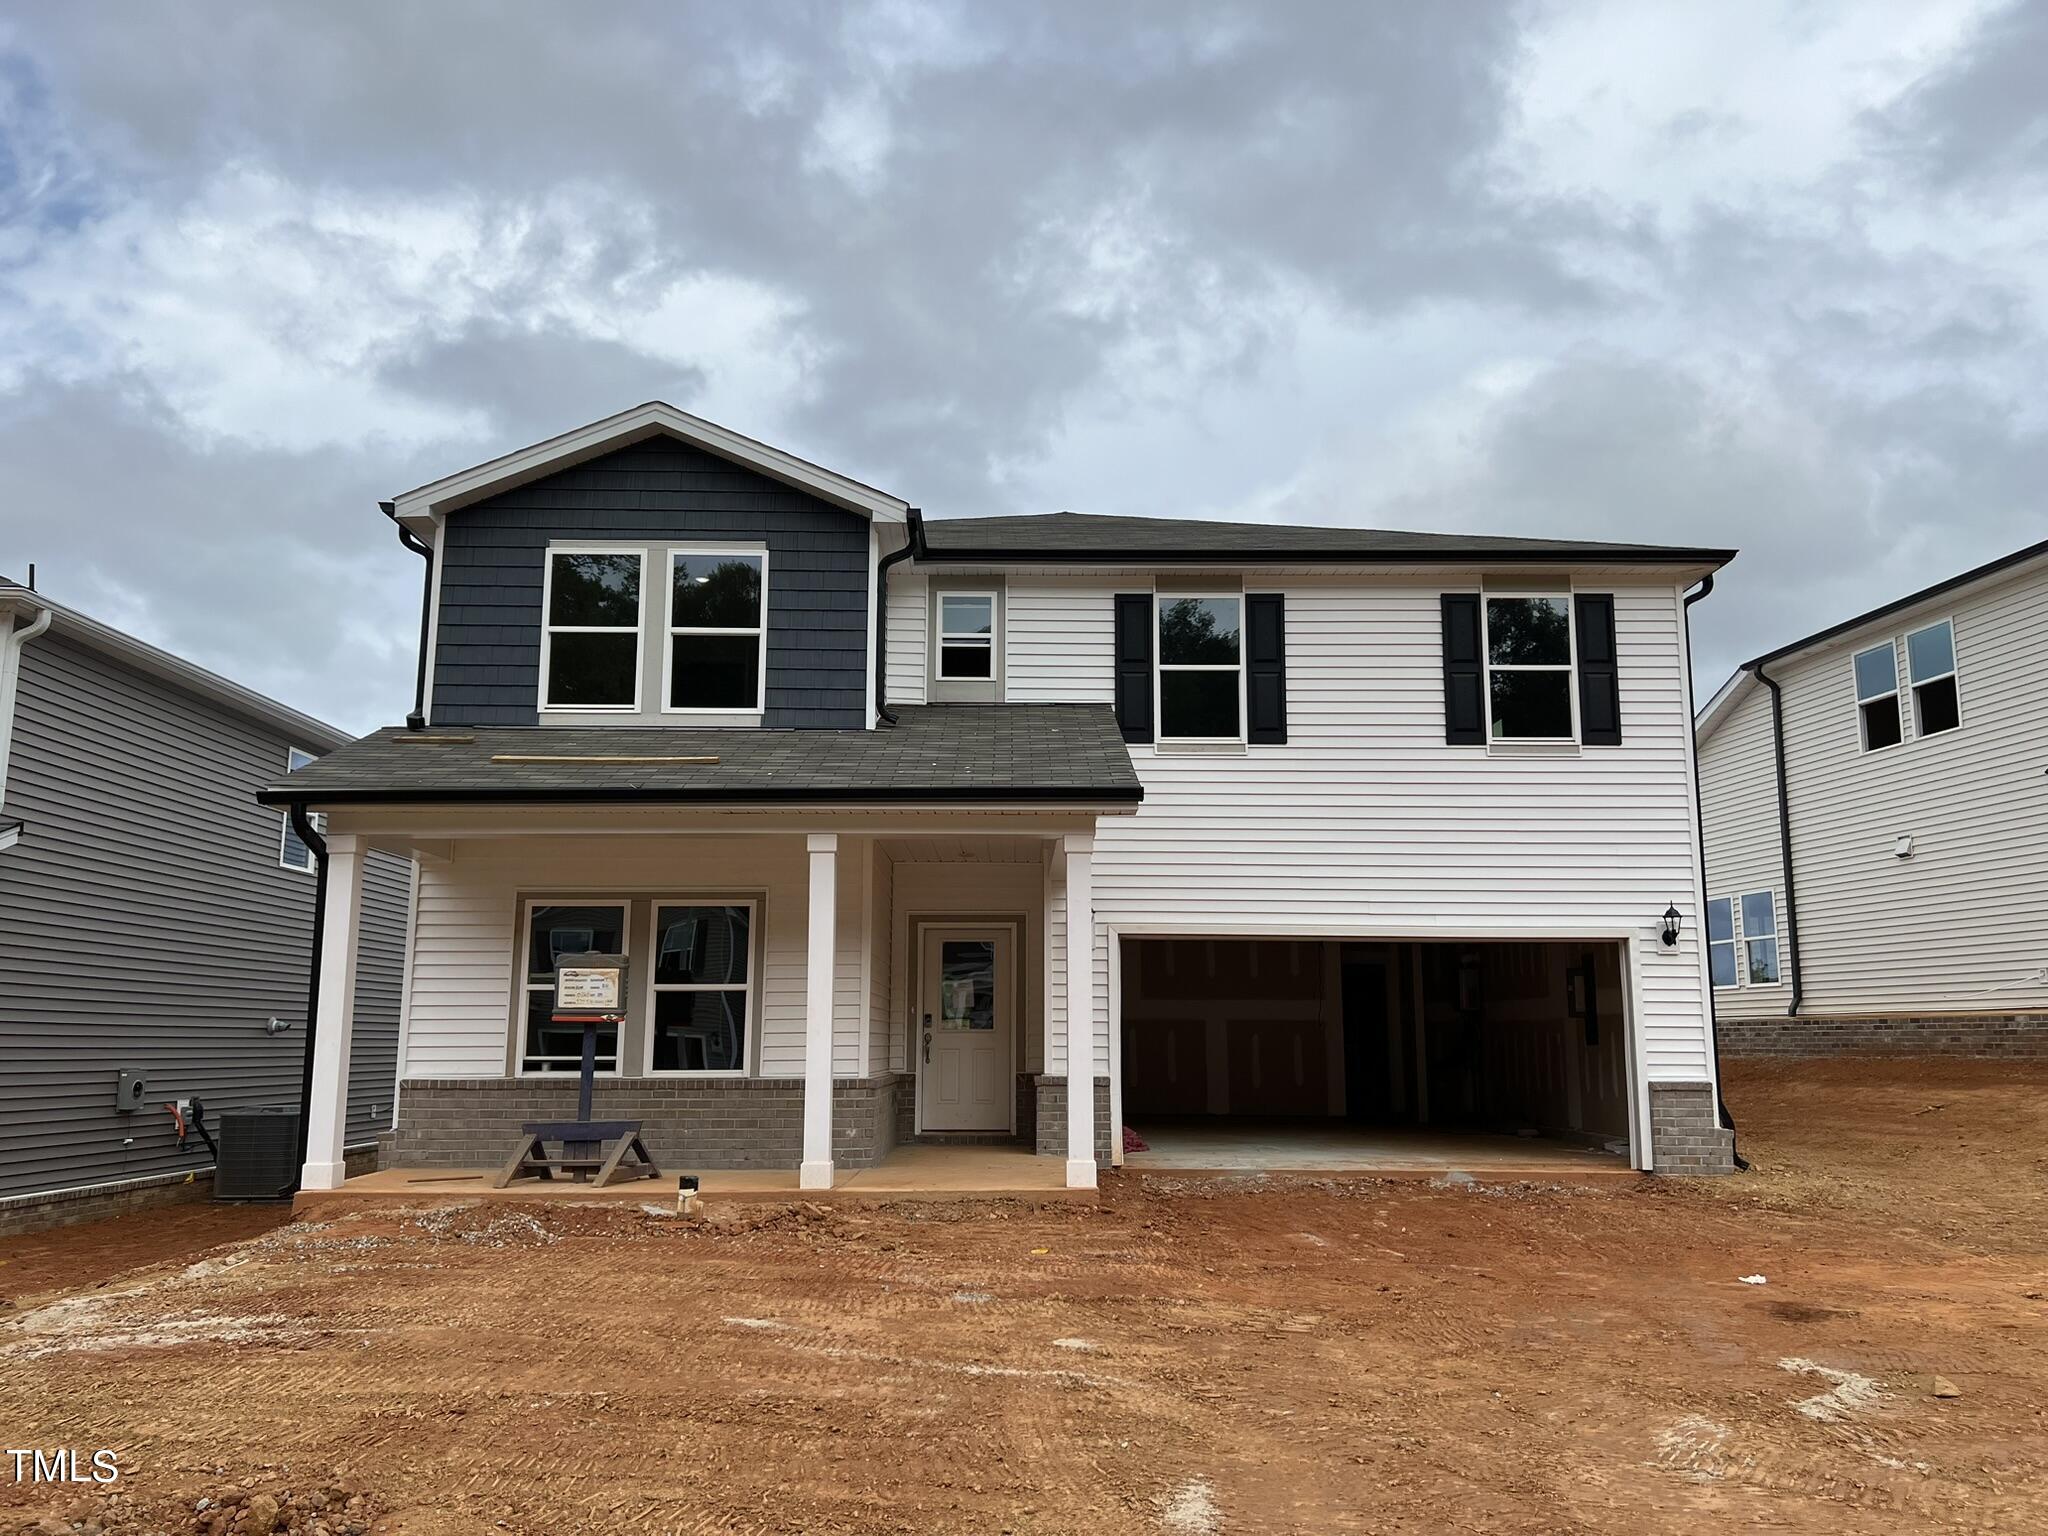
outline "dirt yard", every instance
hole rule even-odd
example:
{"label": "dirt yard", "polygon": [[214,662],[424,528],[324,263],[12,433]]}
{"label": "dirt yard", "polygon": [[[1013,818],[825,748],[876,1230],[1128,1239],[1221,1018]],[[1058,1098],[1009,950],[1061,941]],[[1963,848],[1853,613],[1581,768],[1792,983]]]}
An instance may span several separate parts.
{"label": "dirt yard", "polygon": [[1729,1065],[1731,1098],[1755,1172],[1739,1179],[1581,1189],[1366,1182],[1229,1187],[1112,1180],[1100,1208],[734,1209],[700,1224],[640,1211],[449,1203],[251,1230],[247,1212],[138,1219],[0,1243],[0,1432],[7,1446],[118,1452],[117,1492],[0,1484],[0,1532],[370,1531],[418,1536],[653,1532],[1068,1533],[2048,1530],[2048,1069],[1962,1063]]}

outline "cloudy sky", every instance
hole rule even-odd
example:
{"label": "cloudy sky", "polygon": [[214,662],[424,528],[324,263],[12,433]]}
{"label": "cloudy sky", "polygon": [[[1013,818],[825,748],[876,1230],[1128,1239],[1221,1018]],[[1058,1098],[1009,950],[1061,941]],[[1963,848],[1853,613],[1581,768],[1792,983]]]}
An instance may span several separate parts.
{"label": "cloudy sky", "polygon": [[1744,553],[1697,614],[1702,688],[1743,657],[2048,532],[2048,3],[1398,5],[1235,4],[397,5],[45,5],[0,22],[0,573],[36,562],[49,594],[350,728],[396,722],[409,704],[419,571],[374,506],[379,497],[656,396],[894,491],[939,516],[1065,509],[1739,545]]}

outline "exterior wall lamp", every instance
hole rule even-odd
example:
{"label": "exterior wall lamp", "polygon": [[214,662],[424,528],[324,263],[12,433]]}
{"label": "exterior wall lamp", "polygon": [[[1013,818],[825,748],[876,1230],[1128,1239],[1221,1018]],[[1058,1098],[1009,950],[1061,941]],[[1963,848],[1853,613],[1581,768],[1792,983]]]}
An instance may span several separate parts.
{"label": "exterior wall lamp", "polygon": [[1678,942],[1681,926],[1681,915],[1674,905],[1668,906],[1662,918],[1661,941],[1666,948],[1675,948]]}

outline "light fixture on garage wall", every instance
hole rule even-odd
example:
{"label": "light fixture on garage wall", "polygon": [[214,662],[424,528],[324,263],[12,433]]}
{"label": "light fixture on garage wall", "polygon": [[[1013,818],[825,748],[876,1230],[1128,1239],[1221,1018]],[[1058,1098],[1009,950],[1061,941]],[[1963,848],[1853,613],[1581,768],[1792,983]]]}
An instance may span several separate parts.
{"label": "light fixture on garage wall", "polygon": [[1681,916],[1675,905],[1669,905],[1663,915],[1662,922],[1661,939],[1664,947],[1675,948],[1678,942],[1681,925]]}

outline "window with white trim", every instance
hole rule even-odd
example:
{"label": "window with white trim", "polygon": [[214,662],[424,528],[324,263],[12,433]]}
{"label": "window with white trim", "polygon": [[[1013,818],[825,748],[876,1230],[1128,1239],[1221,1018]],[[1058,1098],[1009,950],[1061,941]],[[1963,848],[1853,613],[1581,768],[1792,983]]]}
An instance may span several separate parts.
{"label": "window with white trim", "polygon": [[765,707],[765,608],[767,593],[767,551],[677,548],[669,550],[668,643],[664,708],[671,712],[759,712]]}
{"label": "window with white trim", "polygon": [[1486,659],[1489,738],[1495,741],[1567,742],[1576,741],[1574,645],[1569,594],[1489,595],[1484,600],[1484,654]]}
{"label": "window with white trim", "polygon": [[[528,1075],[581,1071],[583,1027],[580,1023],[557,1025],[553,1022],[556,966],[561,959],[580,954],[627,954],[627,902],[579,899],[562,901],[531,901],[527,904],[523,951],[519,1072]],[[597,1027],[595,1071],[615,1075],[618,1069],[619,1039],[617,1025]]]}
{"label": "window with white trim", "polygon": [[1716,988],[1732,988],[1740,984],[1736,952],[1737,943],[1733,923],[1733,902],[1731,898],[1712,898],[1706,904],[1709,960],[1711,985]]}
{"label": "window with white trim", "polygon": [[1771,985],[1780,981],[1778,946],[1773,892],[1767,890],[1744,894],[1741,899],[1741,918],[1745,985]]}
{"label": "window with white trim", "polygon": [[[288,810],[281,814],[282,824],[279,861],[282,867],[308,873],[316,872],[317,867],[313,852],[296,833]],[[293,747],[288,750],[287,773],[294,773],[316,761],[315,754]],[[316,814],[310,818],[316,830],[321,830],[322,818]]]}
{"label": "window with white trim", "polygon": [[1160,741],[1235,742],[1243,741],[1244,683],[1242,644],[1242,596],[1157,594],[1157,736]]}
{"label": "window with white trim", "polygon": [[943,680],[988,681],[995,677],[995,620],[998,600],[994,592],[945,592],[938,595],[938,677]]}
{"label": "window with white trim", "polygon": [[650,1070],[655,1073],[743,1074],[748,1068],[754,970],[751,953],[754,907],[750,902],[719,903],[656,903],[653,915],[653,967],[650,1009]]}
{"label": "window with white trim", "polygon": [[541,669],[541,709],[555,711],[635,711],[639,708],[644,550],[550,548],[547,565]]}
{"label": "window with white trim", "polygon": [[1774,893],[1768,889],[1729,897],[1712,898],[1706,903],[1710,982],[1717,989],[1778,984],[1781,979],[1779,943],[1776,922]]}
{"label": "window with white trim", "polygon": [[1960,727],[1959,693],[1952,622],[1946,619],[1906,634],[1909,683],[1912,691],[1916,737],[1925,737]]}
{"label": "window with white trim", "polygon": [[1855,654],[1852,662],[1860,720],[1862,749],[1867,752],[1898,745],[1903,738],[1898,689],[1897,657],[1894,643],[1889,639],[1881,645],[1868,648]]}

